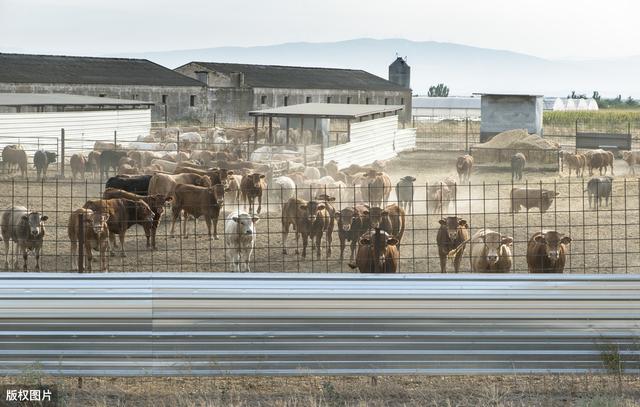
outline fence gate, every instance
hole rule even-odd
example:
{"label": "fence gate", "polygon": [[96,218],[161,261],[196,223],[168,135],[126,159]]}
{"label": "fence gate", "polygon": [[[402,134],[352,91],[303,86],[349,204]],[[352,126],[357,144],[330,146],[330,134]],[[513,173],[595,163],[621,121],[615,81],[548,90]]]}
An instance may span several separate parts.
{"label": "fence gate", "polygon": [[631,150],[632,146],[632,138],[631,134],[630,123],[627,124],[626,132],[619,128],[608,128],[606,129],[590,127],[587,122],[582,122],[576,121],[576,149],[589,149],[600,148],[612,150]]}

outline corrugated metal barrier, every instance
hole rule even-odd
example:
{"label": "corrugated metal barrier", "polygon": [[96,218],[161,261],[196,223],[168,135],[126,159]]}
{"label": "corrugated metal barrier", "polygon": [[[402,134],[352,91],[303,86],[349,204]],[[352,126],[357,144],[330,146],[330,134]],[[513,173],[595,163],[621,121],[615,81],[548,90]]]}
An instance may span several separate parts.
{"label": "corrugated metal barrier", "polygon": [[629,373],[640,373],[640,275],[414,275],[292,274],[272,273],[234,274],[142,273],[116,274],[0,273],[0,375],[16,375],[35,370],[45,374],[78,376],[189,375],[417,374],[560,373],[601,372],[619,369]]}

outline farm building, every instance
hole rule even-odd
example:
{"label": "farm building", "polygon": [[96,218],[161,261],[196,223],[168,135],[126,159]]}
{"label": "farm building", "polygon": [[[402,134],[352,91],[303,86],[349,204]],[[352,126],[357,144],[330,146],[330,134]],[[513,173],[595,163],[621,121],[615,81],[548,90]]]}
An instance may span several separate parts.
{"label": "farm building", "polygon": [[395,67],[393,78],[405,84],[398,84],[361,70],[265,65],[237,64],[209,62],[191,62],[175,69],[177,72],[198,80],[208,86],[208,110],[211,115],[215,113],[219,121],[227,123],[252,123],[248,113],[254,110],[265,109],[305,103],[331,103],[385,105],[404,105],[404,110],[400,116],[401,123],[408,124],[411,119],[411,89],[405,86],[408,81],[408,71],[405,76],[395,74]]}
{"label": "farm building", "polygon": [[544,111],[556,111],[579,110],[598,110],[599,108],[596,100],[592,98],[582,99],[561,98],[553,97],[544,97]]}
{"label": "farm building", "polygon": [[481,102],[479,97],[414,97],[412,100],[412,114],[416,120],[422,120],[463,119],[467,118],[474,119],[480,119],[481,113]]}
{"label": "farm building", "polygon": [[481,118],[480,141],[483,142],[487,141],[496,134],[513,129],[526,129],[530,134],[534,134],[542,135],[543,129],[542,123],[543,115],[543,95],[505,94],[490,94],[486,93],[481,95]]}
{"label": "farm building", "polygon": [[67,159],[73,152],[92,150],[95,141],[122,142],[132,141],[149,134],[151,123],[151,111],[154,104],[147,101],[118,99],[80,95],[58,94],[0,93],[0,123],[1,147],[10,144],[20,144],[30,154],[40,149],[57,152],[61,156],[63,145],[62,134],[64,134]]}
{"label": "farm building", "polygon": [[151,101],[151,121],[163,121],[166,117],[169,121],[199,119],[206,112],[207,100],[206,87],[200,82],[147,60],[141,59],[107,58],[15,54],[0,53],[0,92],[19,93],[50,93],[80,95],[121,99]]}

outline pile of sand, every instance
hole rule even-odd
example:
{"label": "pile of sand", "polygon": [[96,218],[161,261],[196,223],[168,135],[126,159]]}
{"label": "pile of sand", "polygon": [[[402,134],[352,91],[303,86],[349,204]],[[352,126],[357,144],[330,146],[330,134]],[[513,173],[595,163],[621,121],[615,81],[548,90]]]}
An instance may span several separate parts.
{"label": "pile of sand", "polygon": [[514,129],[497,134],[492,139],[487,142],[473,146],[477,148],[504,149],[523,150],[554,150],[559,148],[558,144],[552,141],[547,140],[535,134],[529,134],[525,129]]}

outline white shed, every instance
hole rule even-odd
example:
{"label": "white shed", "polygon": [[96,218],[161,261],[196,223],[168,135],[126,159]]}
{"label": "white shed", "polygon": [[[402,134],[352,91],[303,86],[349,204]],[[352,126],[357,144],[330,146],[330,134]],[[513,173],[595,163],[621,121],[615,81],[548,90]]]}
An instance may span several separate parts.
{"label": "white shed", "polygon": [[145,136],[149,134],[151,123],[151,107],[153,102],[64,94],[0,93],[0,140],[0,148],[10,144],[20,144],[28,153],[40,149],[61,152],[62,136],[64,129],[65,147],[65,155],[68,159],[74,152],[91,150],[96,140],[113,142],[116,138],[118,143],[136,141],[139,136]]}

